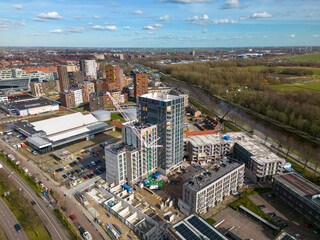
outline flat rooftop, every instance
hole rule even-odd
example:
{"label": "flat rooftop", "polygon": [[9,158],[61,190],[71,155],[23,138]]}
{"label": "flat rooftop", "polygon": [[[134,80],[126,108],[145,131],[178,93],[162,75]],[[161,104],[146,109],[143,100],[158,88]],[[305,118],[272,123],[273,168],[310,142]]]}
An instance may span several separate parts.
{"label": "flat rooftop", "polygon": [[113,153],[116,154],[123,152],[127,150],[132,151],[136,149],[137,150],[139,149],[137,149],[132,146],[126,145],[126,144],[122,142],[117,144],[111,145],[105,148],[105,150]]}
{"label": "flat rooftop", "polygon": [[173,234],[176,238],[176,239],[187,240],[200,240],[204,239],[215,240],[227,240],[227,238],[219,232],[212,226],[205,221],[205,220],[200,217],[193,214],[188,217],[184,219],[172,226],[169,230],[169,232]]}
{"label": "flat rooftop", "polygon": [[43,106],[53,105],[58,104],[58,102],[45,98],[39,97],[41,98],[36,98],[30,95],[26,94],[24,95],[20,95],[12,96],[8,97],[8,101],[9,101],[8,105],[17,109],[20,110],[32,108],[35,108]]}
{"label": "flat rooftop", "polygon": [[[198,134],[192,135],[191,133],[191,136],[187,137],[187,139],[192,145],[196,147],[199,146],[203,146],[215,144],[233,143],[242,139],[245,137],[243,133],[239,132],[240,133],[232,133],[225,135],[216,134],[208,131],[203,131],[208,133],[206,134]],[[229,140],[228,140],[223,137],[228,137]]]}
{"label": "flat rooftop", "polygon": [[238,168],[245,165],[243,164],[245,163],[240,163],[240,162],[229,159],[225,157],[222,161],[222,164],[220,164],[220,168],[215,169],[207,168],[209,169],[204,169],[195,174],[193,178],[184,183],[184,187],[185,186],[195,191],[198,191],[204,188],[223,177],[227,174]]}
{"label": "flat rooftop", "polygon": [[[304,178],[296,173],[292,172],[291,173],[287,173],[282,175],[274,176],[274,179],[279,182],[283,184],[290,189],[299,195],[318,205],[320,208],[320,187]],[[312,197],[318,195],[318,197],[316,197],[312,198]]]}
{"label": "flat rooftop", "polygon": [[152,93],[141,95],[140,98],[145,98],[155,100],[167,102],[178,99],[182,98],[179,96],[174,95],[166,94],[159,92],[155,92],[157,93]]}

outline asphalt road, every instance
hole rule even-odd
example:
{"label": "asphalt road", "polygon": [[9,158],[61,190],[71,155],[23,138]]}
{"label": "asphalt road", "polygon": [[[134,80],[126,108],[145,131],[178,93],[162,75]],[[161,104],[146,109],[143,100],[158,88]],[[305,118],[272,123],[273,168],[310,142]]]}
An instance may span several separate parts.
{"label": "asphalt road", "polygon": [[[110,239],[101,227],[97,226],[97,223],[93,223],[89,221],[89,220],[85,215],[75,204],[70,197],[63,195],[66,193],[67,189],[55,182],[51,177],[40,171],[38,167],[32,161],[28,161],[28,159],[18,151],[9,146],[0,138],[0,147],[5,151],[14,155],[16,159],[20,161],[23,166],[27,167],[30,173],[37,176],[40,181],[46,186],[54,190],[61,201],[61,205],[63,205],[67,210],[68,215],[73,214],[76,218],[76,222],[81,223],[82,227],[89,231],[93,239],[96,240]],[[61,227],[66,231],[58,219],[54,216],[58,222]],[[69,235],[68,237],[56,238],[57,239],[70,239]],[[28,187],[32,189],[33,193],[36,194],[32,188],[28,184],[24,182]],[[47,210],[54,214],[52,210],[46,207]],[[10,171],[15,173],[13,170]],[[49,233],[51,233],[48,228]]]}
{"label": "asphalt road", "polygon": [[35,211],[48,231],[52,239],[57,240],[66,240],[71,238],[66,230],[57,217],[56,217],[51,208],[49,208],[47,203],[43,201],[32,188],[14,171],[1,159],[0,162],[3,166],[1,170],[1,174],[7,174],[11,179],[13,183],[17,188],[21,188],[24,197],[28,202],[34,201],[37,203],[33,206],[32,206]]}
{"label": "asphalt road", "polygon": [[2,199],[1,197],[0,199],[0,224],[2,227],[8,239],[9,240],[28,240],[28,238],[24,231],[17,232],[14,227],[14,225],[19,223],[17,219],[16,219],[14,215],[9,208]]}

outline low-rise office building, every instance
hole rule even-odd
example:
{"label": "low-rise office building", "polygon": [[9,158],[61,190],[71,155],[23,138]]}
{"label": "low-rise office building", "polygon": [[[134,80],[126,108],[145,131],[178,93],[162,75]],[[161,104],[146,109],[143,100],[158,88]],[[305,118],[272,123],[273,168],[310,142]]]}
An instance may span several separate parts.
{"label": "low-rise office building", "polygon": [[224,158],[222,162],[219,167],[206,169],[199,172],[195,174],[193,178],[183,184],[183,197],[181,202],[180,198],[178,203],[181,212],[187,215],[191,213],[196,213],[202,215],[206,212],[210,210],[228,197],[232,192],[236,192],[242,187],[244,179],[244,175],[245,165],[242,163],[237,161]]}
{"label": "low-rise office building", "polygon": [[18,95],[8,96],[8,102],[4,103],[3,108],[7,109],[9,113],[14,113],[20,116],[25,116],[44,113],[59,110],[59,103],[55,101],[45,98],[39,97],[41,98],[36,98],[28,94],[20,94],[22,95]]}
{"label": "low-rise office building", "polygon": [[273,181],[273,194],[281,199],[301,214],[316,227],[320,228],[320,187],[301,176],[296,173],[288,173],[278,176],[274,176]]}

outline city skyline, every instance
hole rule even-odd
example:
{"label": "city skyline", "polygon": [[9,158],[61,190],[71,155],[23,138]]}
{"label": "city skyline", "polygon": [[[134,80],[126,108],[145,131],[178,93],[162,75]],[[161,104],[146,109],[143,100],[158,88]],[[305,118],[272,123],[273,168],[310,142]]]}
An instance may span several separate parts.
{"label": "city skyline", "polygon": [[320,45],[320,20],[319,7],[315,6],[318,1],[314,0],[301,1],[275,0],[254,1],[238,0],[155,0],[123,1],[100,1],[96,0],[88,1],[72,1],[60,0],[53,2],[46,0],[42,1],[34,0],[30,1],[18,0],[7,2],[0,2],[0,31],[1,35],[0,46],[38,46],[71,47],[147,47],[226,47],[285,46],[315,46]]}

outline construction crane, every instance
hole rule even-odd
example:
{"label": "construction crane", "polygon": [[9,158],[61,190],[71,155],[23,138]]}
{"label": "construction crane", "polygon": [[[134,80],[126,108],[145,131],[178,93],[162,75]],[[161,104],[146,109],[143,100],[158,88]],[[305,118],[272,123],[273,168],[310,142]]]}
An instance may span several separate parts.
{"label": "construction crane", "polygon": [[160,138],[160,137],[150,143],[147,143],[145,139],[142,136],[140,131],[134,126],[133,122],[127,115],[123,110],[122,108],[109,92],[107,92],[108,97],[109,96],[116,108],[122,116],[126,121],[127,124],[132,130],[141,143],[141,148],[143,145],[146,149],[147,169],[148,178],[149,182],[149,186],[156,185],[158,186],[158,190],[162,188],[162,180],[158,181],[157,182],[153,181],[152,172],[152,163],[151,156],[150,152],[151,148],[158,148],[163,146],[161,145],[156,145],[156,144]]}

